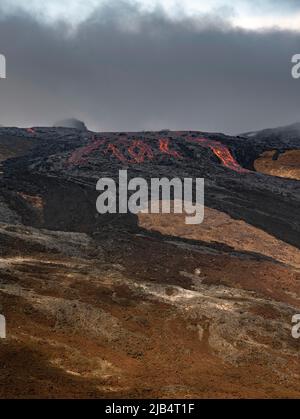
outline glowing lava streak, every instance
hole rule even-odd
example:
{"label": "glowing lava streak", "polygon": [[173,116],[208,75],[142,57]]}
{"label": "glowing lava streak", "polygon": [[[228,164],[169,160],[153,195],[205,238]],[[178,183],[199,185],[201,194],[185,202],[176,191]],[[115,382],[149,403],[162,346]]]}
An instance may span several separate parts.
{"label": "glowing lava streak", "polygon": [[109,143],[105,152],[106,153],[108,151],[112,151],[112,154],[119,160],[124,163],[126,163],[128,162],[126,157],[121,153],[115,144]]}
{"label": "glowing lava streak", "polygon": [[216,156],[217,156],[224,166],[239,173],[250,173],[247,169],[242,168],[232,155],[227,146],[226,146],[220,142],[204,138],[200,138],[188,137],[187,140],[201,145],[202,146],[210,148]]}
{"label": "glowing lava streak", "polygon": [[93,136],[93,140],[91,143],[84,147],[78,149],[73,152],[67,161],[68,164],[77,164],[84,163],[86,160],[87,155],[88,155],[99,148],[104,142],[104,140],[96,140]]}
{"label": "glowing lava streak", "polygon": [[[89,144],[85,146],[75,150],[68,159],[67,162],[69,164],[80,164],[85,162],[88,155],[96,150],[103,145],[104,147],[103,151],[106,155],[109,150],[119,161],[125,163],[143,163],[147,159],[151,160],[154,158],[154,154],[150,146],[141,140],[135,140],[131,141],[127,138],[116,141],[116,144],[111,143],[106,139],[96,140],[93,136],[93,141]],[[120,149],[125,147],[128,154],[131,157],[127,159]]]}
{"label": "glowing lava streak", "polygon": [[27,128],[26,131],[31,134],[35,134],[35,130],[32,128]]}
{"label": "glowing lava streak", "polygon": [[[109,143],[105,151],[105,153],[110,150],[114,156],[119,160],[124,163],[143,163],[146,158],[152,160],[154,156],[151,147],[147,145],[147,144],[140,140],[134,140],[131,142],[125,139],[126,140],[120,140],[115,144]],[[127,159],[124,155],[119,149],[118,146],[125,146],[126,149],[131,159]]]}
{"label": "glowing lava streak", "polygon": [[130,146],[129,145],[128,151],[129,155],[133,158],[134,162],[139,163],[143,163],[145,160],[145,158],[152,160],[154,156],[153,153],[152,149],[147,144],[140,140],[134,140]]}
{"label": "glowing lava streak", "polygon": [[[120,161],[126,164],[143,163],[147,159],[152,160],[155,156],[155,155],[150,145],[141,140],[131,140],[127,138],[117,140],[113,143],[109,142],[107,138],[99,139],[97,140],[93,135],[93,139],[91,143],[74,151],[66,162],[69,164],[77,164],[84,163],[88,155],[103,146],[104,148],[102,151],[106,154],[110,152]],[[249,171],[241,167],[232,155],[228,147],[221,143],[221,142],[201,137],[187,137],[187,141],[198,144],[203,147],[210,148],[224,166],[239,173],[248,173]],[[158,147],[160,152],[165,155],[178,159],[185,158],[179,152],[170,149],[169,140],[168,138],[160,138],[158,141]],[[126,152],[129,157],[126,157]]]}
{"label": "glowing lava streak", "polygon": [[169,139],[163,138],[159,140],[159,148],[161,152],[169,155],[176,158],[182,158],[182,157],[178,152],[174,150],[170,150],[169,145]]}

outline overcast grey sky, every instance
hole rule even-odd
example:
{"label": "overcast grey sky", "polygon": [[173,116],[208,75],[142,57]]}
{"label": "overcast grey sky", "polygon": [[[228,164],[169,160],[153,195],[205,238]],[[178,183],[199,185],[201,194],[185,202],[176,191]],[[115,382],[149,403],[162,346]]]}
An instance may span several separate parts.
{"label": "overcast grey sky", "polygon": [[0,11],[0,52],[7,56],[7,80],[0,80],[0,124],[25,126],[48,125],[67,117],[76,117],[84,120],[92,130],[182,129],[194,129],[235,133],[300,121],[300,81],[291,78],[291,56],[300,52],[300,2],[296,0],[258,0],[254,1],[240,0],[233,2],[218,0],[207,1],[189,0],[178,2],[174,0],[112,1],[108,3],[98,0],[37,1],[1,0]]}

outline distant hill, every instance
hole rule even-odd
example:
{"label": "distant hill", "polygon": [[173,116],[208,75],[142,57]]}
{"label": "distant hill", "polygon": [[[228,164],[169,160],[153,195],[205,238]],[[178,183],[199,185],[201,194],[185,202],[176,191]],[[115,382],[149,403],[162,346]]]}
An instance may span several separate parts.
{"label": "distant hill", "polygon": [[73,128],[80,130],[85,131],[87,130],[87,128],[84,122],[74,118],[69,118],[57,122],[52,126],[56,127],[60,127]]}
{"label": "distant hill", "polygon": [[273,128],[266,129],[244,133],[240,134],[240,136],[254,139],[267,141],[272,140],[278,140],[282,143],[283,142],[287,142],[291,145],[295,145],[295,146],[299,145],[300,141],[300,123],[295,123],[290,125]]}

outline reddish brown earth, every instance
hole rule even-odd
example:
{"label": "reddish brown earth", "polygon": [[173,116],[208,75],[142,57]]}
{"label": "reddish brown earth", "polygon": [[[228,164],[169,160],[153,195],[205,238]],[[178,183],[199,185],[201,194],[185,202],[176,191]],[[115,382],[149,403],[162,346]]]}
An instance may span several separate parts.
{"label": "reddish brown earth", "polygon": [[[73,257],[56,254],[57,249],[40,253],[33,251],[34,242],[49,241],[48,232],[25,229],[33,242],[27,254],[20,256],[17,249],[0,260],[2,283],[0,289],[0,302],[8,322],[8,339],[0,342],[1,365],[0,397],[188,397],[299,397],[299,343],[290,336],[290,316],[300,308],[300,275],[298,270],[274,261],[243,254],[234,256],[230,253],[195,245],[191,247],[175,238],[162,243],[158,238],[149,236],[124,236],[113,244],[108,241],[97,243],[98,255],[92,258]],[[74,237],[68,232],[61,242],[74,240],[81,243],[80,252],[84,255],[88,247],[94,250],[94,244],[81,235]],[[2,226],[1,237],[15,242],[17,234]]]}
{"label": "reddish brown earth", "polygon": [[274,158],[276,155],[276,150],[264,152],[255,162],[254,166],[257,171],[262,173],[280,177],[295,179],[300,180],[300,150],[288,150],[281,154],[275,159]]}

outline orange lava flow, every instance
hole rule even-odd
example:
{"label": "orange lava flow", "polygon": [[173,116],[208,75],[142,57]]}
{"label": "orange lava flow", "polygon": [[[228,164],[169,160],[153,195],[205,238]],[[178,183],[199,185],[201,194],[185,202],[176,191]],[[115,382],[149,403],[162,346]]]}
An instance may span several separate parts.
{"label": "orange lava flow", "polygon": [[[139,139],[130,139],[126,137],[117,140],[113,143],[109,142],[107,138],[97,140],[94,136],[91,143],[74,151],[66,162],[70,164],[79,164],[85,162],[87,156],[98,149],[102,146],[104,147],[102,151],[105,155],[109,152],[121,162],[127,164],[142,163],[146,160],[152,160],[155,156],[151,146],[144,141]],[[203,147],[210,148],[224,166],[239,173],[249,173],[247,169],[242,168],[233,156],[227,146],[218,141],[212,140],[202,137],[187,137],[187,141],[196,143]],[[160,153],[177,159],[181,159],[185,157],[175,150],[170,149],[170,142],[168,138],[160,138],[158,141],[158,149]]]}
{"label": "orange lava flow", "polygon": [[82,147],[74,151],[71,155],[67,161],[68,164],[79,164],[85,162],[88,155],[99,148],[104,142],[104,140],[96,140],[94,137],[91,143],[84,147]]}
{"label": "orange lava flow", "polygon": [[128,161],[126,157],[123,154],[118,148],[115,144],[109,143],[105,152],[106,153],[108,151],[112,151],[112,154],[119,160],[124,163],[127,163]]}
{"label": "orange lava flow", "polygon": [[165,138],[163,138],[159,140],[159,148],[161,152],[169,155],[178,159],[183,157],[175,150],[170,150],[169,145],[169,139]]}
{"label": "orange lava flow", "polygon": [[[116,143],[111,143],[106,140],[108,139],[101,139],[97,140],[93,137],[93,141],[89,144],[85,146],[75,150],[68,159],[67,162],[69,164],[75,164],[75,165],[84,163],[86,161],[86,157],[93,152],[98,149],[103,145],[105,147],[102,151],[106,154],[110,152],[120,161],[124,163],[143,163],[147,159],[151,160],[154,158],[154,154],[150,146],[141,140],[130,140],[127,138],[116,141]],[[128,159],[120,149],[125,147],[127,153],[129,157]]]}
{"label": "orange lava flow", "polygon": [[188,141],[195,142],[200,145],[206,147],[210,148],[216,156],[217,156],[224,166],[239,173],[247,173],[250,172],[239,165],[239,164],[232,155],[227,146],[226,146],[220,142],[214,140],[210,140],[205,138],[198,138],[188,137]]}
{"label": "orange lava flow", "polygon": [[26,130],[28,133],[35,134],[35,130],[32,128],[27,128]]}
{"label": "orange lava flow", "polygon": [[129,145],[128,151],[129,155],[133,158],[134,162],[139,163],[145,162],[145,158],[152,160],[154,156],[153,152],[150,146],[140,140],[134,140],[130,146]]}

